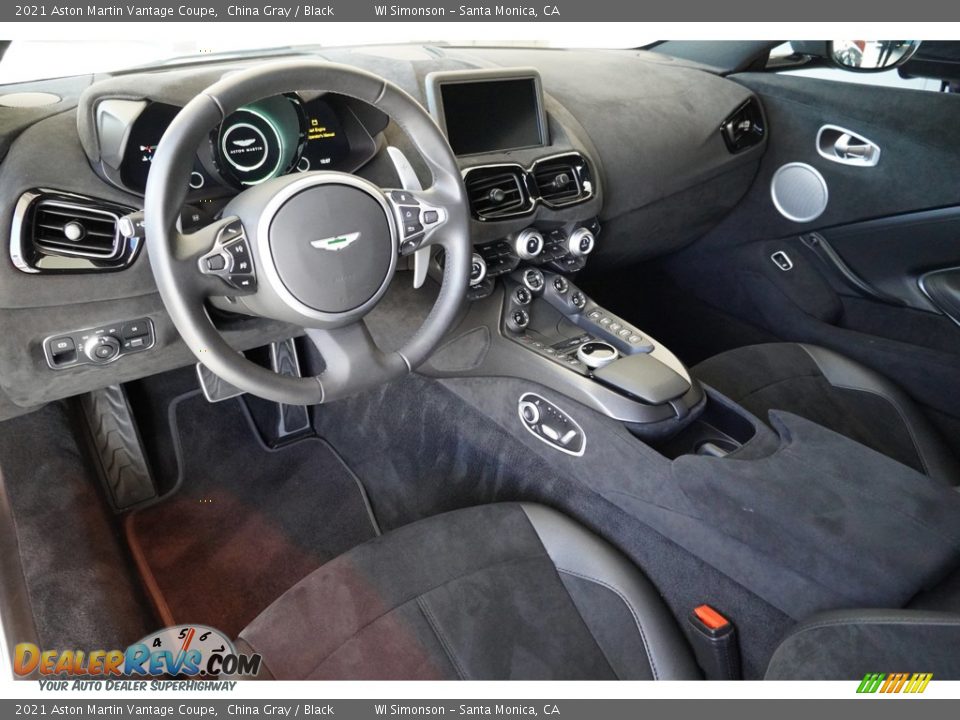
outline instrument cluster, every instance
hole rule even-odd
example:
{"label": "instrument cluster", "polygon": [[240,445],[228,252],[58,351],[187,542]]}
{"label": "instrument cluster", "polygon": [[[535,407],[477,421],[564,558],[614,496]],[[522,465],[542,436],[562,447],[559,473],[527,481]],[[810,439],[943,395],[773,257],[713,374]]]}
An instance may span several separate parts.
{"label": "instrument cluster", "polygon": [[[238,109],[211,131],[207,142],[198,149],[189,183],[189,196],[195,199],[226,196],[247,187],[285,174],[315,170],[355,171],[375,155],[377,146],[373,138],[386,127],[387,117],[367,106],[358,108],[354,100],[330,94],[306,98],[297,93],[269,97]],[[153,157],[164,133],[181,108],[158,102],[150,102],[131,125],[120,170],[120,181],[126,189],[139,193],[144,193]]]}

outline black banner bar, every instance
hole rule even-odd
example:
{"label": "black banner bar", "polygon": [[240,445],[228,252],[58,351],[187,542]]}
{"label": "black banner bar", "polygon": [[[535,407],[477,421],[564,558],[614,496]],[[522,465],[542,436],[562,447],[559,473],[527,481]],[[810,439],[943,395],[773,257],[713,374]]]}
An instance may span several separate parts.
{"label": "black banner bar", "polygon": [[462,4],[457,0],[422,0],[403,2],[360,0],[315,0],[311,2],[231,2],[227,0],[200,0],[166,3],[162,0],[141,0],[113,3],[100,0],[68,0],[64,2],[4,3],[0,7],[0,22],[85,22],[138,21],[188,22],[206,21],[225,22],[339,22],[372,21],[407,22],[556,22],[630,22],[757,22],[942,22],[960,21],[960,3],[946,3],[941,0],[917,0],[907,3],[884,0],[858,0],[839,3],[834,0],[805,0],[801,2],[772,2],[768,0],[672,0],[665,2],[625,0],[520,0],[494,3],[476,0]]}

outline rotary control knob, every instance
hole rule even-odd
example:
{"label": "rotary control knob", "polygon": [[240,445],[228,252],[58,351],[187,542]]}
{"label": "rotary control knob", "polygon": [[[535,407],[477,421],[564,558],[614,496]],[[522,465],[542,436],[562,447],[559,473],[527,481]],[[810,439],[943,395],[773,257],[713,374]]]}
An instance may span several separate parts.
{"label": "rotary control knob", "polygon": [[544,239],[542,234],[534,228],[527,228],[518,234],[514,242],[514,249],[516,253],[521,259],[528,260],[536,258],[541,252],[544,246]]}
{"label": "rotary control knob", "polygon": [[470,285],[477,285],[485,279],[487,271],[487,266],[485,261],[482,256],[477,253],[473,253],[471,261],[470,280]]}
{"label": "rotary control knob", "polygon": [[105,363],[117,357],[120,353],[120,343],[118,339],[110,335],[97,335],[87,340],[83,346],[83,352],[90,361],[98,363]]}
{"label": "rotary control knob", "polygon": [[582,257],[587,255],[594,249],[595,243],[595,238],[592,232],[584,227],[575,229],[568,238],[567,247],[569,253],[576,257]]}
{"label": "rotary control knob", "polygon": [[577,357],[579,360],[590,368],[597,369],[609,364],[619,357],[618,351],[611,344],[601,341],[589,341],[584,343],[578,348]]}

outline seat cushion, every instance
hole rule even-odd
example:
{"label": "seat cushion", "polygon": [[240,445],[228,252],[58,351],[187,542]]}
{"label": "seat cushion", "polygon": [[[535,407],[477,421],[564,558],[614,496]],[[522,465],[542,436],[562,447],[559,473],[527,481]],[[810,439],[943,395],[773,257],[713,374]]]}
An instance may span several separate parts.
{"label": "seat cushion", "polygon": [[789,411],[835,431],[936,479],[952,485],[960,484],[960,467],[937,432],[910,398],[890,381],[872,370],[825,348],[791,343],[776,343],[743,347],[728,351],[700,363],[691,371],[700,381],[714,388],[765,421],[770,409]]}
{"label": "seat cushion", "polygon": [[269,676],[279,679],[688,679],[700,674],[673,617],[650,582],[617,550],[570,519],[546,507],[522,504],[494,504],[447,513],[408,525],[357,547],[313,572],[273,603],[240,634],[240,643],[261,654]]}

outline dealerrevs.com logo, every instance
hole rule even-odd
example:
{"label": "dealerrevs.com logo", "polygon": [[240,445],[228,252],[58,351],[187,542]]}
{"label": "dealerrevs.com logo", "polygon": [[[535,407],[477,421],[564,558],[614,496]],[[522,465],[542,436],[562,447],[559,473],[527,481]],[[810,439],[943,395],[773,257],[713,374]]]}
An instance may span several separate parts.
{"label": "dealerrevs.com logo", "polygon": [[857,689],[856,693],[867,694],[922,694],[933,677],[933,673],[868,673],[863,679]]}
{"label": "dealerrevs.com logo", "polygon": [[41,650],[33,643],[20,643],[15,648],[14,671],[20,677],[38,673],[43,676],[94,677],[131,677],[184,676],[188,677],[230,675],[254,676],[259,672],[262,657],[258,654],[239,654],[229,639],[216,629],[200,625],[180,625],[166,628],[147,636],[123,650]]}

